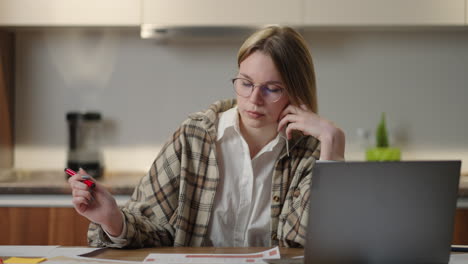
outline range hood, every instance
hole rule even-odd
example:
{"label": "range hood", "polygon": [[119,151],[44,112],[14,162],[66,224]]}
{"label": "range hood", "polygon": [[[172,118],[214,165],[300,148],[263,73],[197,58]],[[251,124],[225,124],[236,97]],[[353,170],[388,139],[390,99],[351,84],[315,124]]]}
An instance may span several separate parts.
{"label": "range hood", "polygon": [[302,0],[291,0],[287,1],[281,0],[238,0],[234,1],[212,0],[142,0],[141,38],[146,39],[160,39],[158,40],[171,39],[235,39],[240,40],[240,37],[244,37],[256,30],[267,25],[276,24],[293,26],[300,25],[302,20]]}
{"label": "range hood", "polygon": [[141,26],[141,30],[140,34],[142,39],[168,40],[221,40],[219,39],[228,40],[239,40],[249,35],[258,29],[267,25],[251,26],[225,26],[203,25],[199,26],[187,25],[183,26],[165,25],[143,24]]}

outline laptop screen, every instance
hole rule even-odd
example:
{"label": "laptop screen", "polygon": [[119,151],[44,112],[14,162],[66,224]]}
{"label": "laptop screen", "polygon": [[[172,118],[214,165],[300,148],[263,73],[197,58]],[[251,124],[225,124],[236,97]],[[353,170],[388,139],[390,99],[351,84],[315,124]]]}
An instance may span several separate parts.
{"label": "laptop screen", "polygon": [[351,162],[317,163],[314,168],[310,193],[308,220],[305,254],[305,263],[448,263],[452,238],[461,165],[461,161],[413,161],[409,162]]}

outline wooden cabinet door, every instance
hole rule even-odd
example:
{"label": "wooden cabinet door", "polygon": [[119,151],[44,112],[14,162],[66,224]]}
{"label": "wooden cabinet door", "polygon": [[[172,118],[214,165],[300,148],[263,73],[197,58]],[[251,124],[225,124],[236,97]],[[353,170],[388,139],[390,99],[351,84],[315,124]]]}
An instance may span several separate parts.
{"label": "wooden cabinet door", "polygon": [[305,25],[348,26],[418,26],[425,25],[429,26],[448,25],[465,25],[465,0],[355,0],[351,1],[347,0],[305,0]]}
{"label": "wooden cabinet door", "polygon": [[80,215],[76,212],[74,208],[49,208],[49,220],[48,225],[49,229],[48,236],[48,245],[81,246],[87,246],[87,233],[88,227],[90,222],[84,217]]}
{"label": "wooden cabinet door", "polygon": [[468,208],[458,208],[456,214],[454,232],[452,245],[453,244],[462,245],[468,245]]}
{"label": "wooden cabinet door", "polygon": [[302,21],[302,0],[257,0],[253,1],[249,0],[224,1],[214,0],[198,0],[194,1],[180,0],[143,0],[142,5],[142,24],[154,24],[160,26],[261,26],[267,24],[272,24],[299,25]]}
{"label": "wooden cabinet door", "polygon": [[55,0],[0,0],[0,26],[139,26],[140,22],[140,0]]}
{"label": "wooden cabinet door", "polygon": [[[73,246],[87,246],[87,232],[89,221],[85,218],[81,216],[72,208],[5,208],[0,208],[0,245],[50,245]],[[455,226],[452,244],[468,244],[468,209],[457,209],[455,222]]]}
{"label": "wooden cabinet door", "polygon": [[13,168],[13,91],[13,82],[14,76],[13,72],[14,56],[14,38],[12,33],[0,31],[0,170],[6,168]]}
{"label": "wooden cabinet door", "polygon": [[81,216],[72,208],[29,208],[25,207],[7,208],[0,208],[0,245],[51,245],[74,246],[87,246],[87,232],[89,221],[85,218]]}

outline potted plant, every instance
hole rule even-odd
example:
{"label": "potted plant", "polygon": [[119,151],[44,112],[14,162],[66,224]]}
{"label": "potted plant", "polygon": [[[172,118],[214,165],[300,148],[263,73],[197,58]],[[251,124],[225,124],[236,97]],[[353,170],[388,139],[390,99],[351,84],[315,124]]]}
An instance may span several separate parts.
{"label": "potted plant", "polygon": [[376,134],[376,147],[374,148],[367,149],[366,154],[366,161],[399,161],[401,158],[401,153],[399,148],[395,148],[389,147],[386,125],[385,117],[385,113],[382,113],[381,120],[377,127]]}

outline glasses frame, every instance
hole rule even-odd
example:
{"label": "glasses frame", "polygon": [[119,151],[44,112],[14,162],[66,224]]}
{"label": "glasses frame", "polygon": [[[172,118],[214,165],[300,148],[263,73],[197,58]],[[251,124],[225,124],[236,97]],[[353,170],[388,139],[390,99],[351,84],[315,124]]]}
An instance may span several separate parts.
{"label": "glasses frame", "polygon": [[[260,83],[255,83],[252,81],[246,78],[240,77],[235,77],[237,78],[232,78],[231,80],[233,87],[234,90],[236,94],[244,98],[249,98],[252,94],[255,88],[258,87],[261,89],[266,85],[268,85],[268,82]],[[251,89],[250,88],[250,93],[246,96],[244,96],[238,93],[235,84],[236,80],[244,80],[249,82],[253,85]],[[266,101],[273,103],[277,102],[282,98],[283,94],[287,93],[286,89],[285,88],[278,85],[277,85],[281,92],[281,93],[277,100],[271,101],[266,100],[262,93],[260,93],[262,98]]]}

